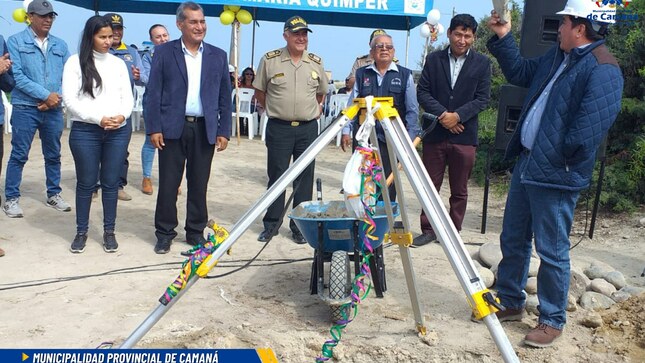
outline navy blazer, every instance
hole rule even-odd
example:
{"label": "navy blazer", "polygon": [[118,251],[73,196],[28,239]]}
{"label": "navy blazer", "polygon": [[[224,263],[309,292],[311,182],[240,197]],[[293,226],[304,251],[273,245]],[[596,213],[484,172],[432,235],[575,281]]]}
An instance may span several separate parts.
{"label": "navy blazer", "polygon": [[[185,122],[185,110],[188,88],[187,70],[180,40],[174,40],[155,47],[148,83],[146,88],[145,123],[147,134],[162,133],[165,139],[177,139],[181,138]],[[230,138],[232,123],[231,87],[226,53],[222,50],[204,42],[203,45],[200,96],[204,115],[208,140],[210,144],[214,145],[218,136]]]}
{"label": "navy blazer", "polygon": [[456,135],[439,125],[428,135],[423,139],[424,143],[438,143],[447,139],[451,143],[467,145],[478,145],[478,114],[487,107],[490,99],[491,73],[491,67],[490,60],[485,56],[470,49],[453,89],[451,85],[450,64],[448,51],[449,47],[444,48],[446,49],[430,53],[427,57],[417,89],[417,100],[424,111],[440,116],[444,112],[455,112],[460,116],[460,121],[464,126],[464,131],[460,134]]}

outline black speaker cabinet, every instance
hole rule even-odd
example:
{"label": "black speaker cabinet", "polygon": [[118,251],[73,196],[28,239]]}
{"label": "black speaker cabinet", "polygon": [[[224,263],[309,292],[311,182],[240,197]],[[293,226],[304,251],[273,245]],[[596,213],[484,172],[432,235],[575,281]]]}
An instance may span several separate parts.
{"label": "black speaker cabinet", "polygon": [[515,130],[519,121],[523,103],[529,89],[507,84],[501,86],[500,91],[500,97],[497,122],[496,128],[495,147],[496,150],[505,150],[509,142],[511,137]]}
{"label": "black speaker cabinet", "polygon": [[541,56],[557,42],[558,36],[558,30],[562,15],[555,14],[563,9],[567,1],[565,0],[525,0],[523,18],[521,31],[520,52],[523,57],[530,58]]}

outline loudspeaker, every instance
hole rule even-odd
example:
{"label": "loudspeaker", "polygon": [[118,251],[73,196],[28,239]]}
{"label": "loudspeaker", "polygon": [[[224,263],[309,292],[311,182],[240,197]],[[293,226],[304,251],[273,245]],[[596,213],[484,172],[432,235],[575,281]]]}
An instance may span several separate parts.
{"label": "loudspeaker", "polygon": [[497,123],[496,127],[495,146],[495,150],[505,150],[518,124],[521,113],[523,103],[529,89],[507,84],[503,84],[500,89],[500,96]]}
{"label": "loudspeaker", "polygon": [[523,57],[530,58],[541,56],[557,42],[558,36],[558,30],[562,16],[555,14],[564,8],[567,0],[551,0],[547,1],[541,0],[525,0],[523,18],[521,30],[520,53]]}

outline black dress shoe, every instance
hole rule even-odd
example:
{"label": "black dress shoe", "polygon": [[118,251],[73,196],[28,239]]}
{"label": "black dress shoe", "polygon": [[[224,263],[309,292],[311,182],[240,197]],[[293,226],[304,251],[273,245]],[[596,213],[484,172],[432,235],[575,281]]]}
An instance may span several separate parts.
{"label": "black dress shoe", "polygon": [[420,235],[414,238],[413,241],[412,246],[417,247],[419,247],[430,243],[437,240],[436,235],[433,231],[428,233],[423,233]]}
{"label": "black dress shoe", "polygon": [[266,243],[270,241],[271,240],[273,236],[277,235],[277,233],[271,234],[271,231],[266,229],[259,234],[259,235],[257,239],[258,241]]}
{"label": "black dress shoe", "polygon": [[165,254],[169,252],[172,241],[173,240],[159,239],[158,239],[156,244],[154,248],[155,253],[160,254]]}
{"label": "black dress shoe", "polygon": [[292,237],[293,241],[297,244],[303,244],[307,243],[306,239],[304,237],[301,232],[297,231],[293,231],[292,233]]}
{"label": "black dress shoe", "polygon": [[186,240],[187,243],[192,246],[202,245],[202,246],[207,242],[203,235],[195,235],[193,236],[188,236]]}

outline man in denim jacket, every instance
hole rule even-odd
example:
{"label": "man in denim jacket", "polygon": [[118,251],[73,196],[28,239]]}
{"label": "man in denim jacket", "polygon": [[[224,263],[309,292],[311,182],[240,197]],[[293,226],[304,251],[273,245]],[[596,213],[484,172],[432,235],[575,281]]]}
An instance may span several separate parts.
{"label": "man in denim jacket", "polygon": [[5,194],[6,198],[3,208],[8,217],[18,218],[23,216],[23,212],[19,205],[20,189],[23,168],[27,160],[35,132],[39,130],[45,164],[47,196],[46,204],[59,211],[70,212],[72,207],[60,197],[61,161],[60,163],[61,137],[64,125],[61,104],[62,100],[61,93],[63,67],[70,55],[66,44],[62,39],[52,36],[49,32],[57,14],[48,0],[34,0],[29,5],[27,11],[30,24],[25,30],[9,37],[7,46],[13,65],[13,71],[16,84],[12,94],[12,148],[6,171]]}
{"label": "man in denim jacket", "polygon": [[[3,37],[0,36],[0,89],[1,92],[9,92],[14,88],[15,84],[11,67],[12,63],[6,48],[6,44]],[[0,103],[0,175],[2,170],[2,163],[4,151],[4,145],[2,133],[2,127],[4,123],[5,115],[4,98],[2,103]],[[0,247],[0,257],[4,256],[5,252]],[[0,202],[1,204],[1,197]]]}

